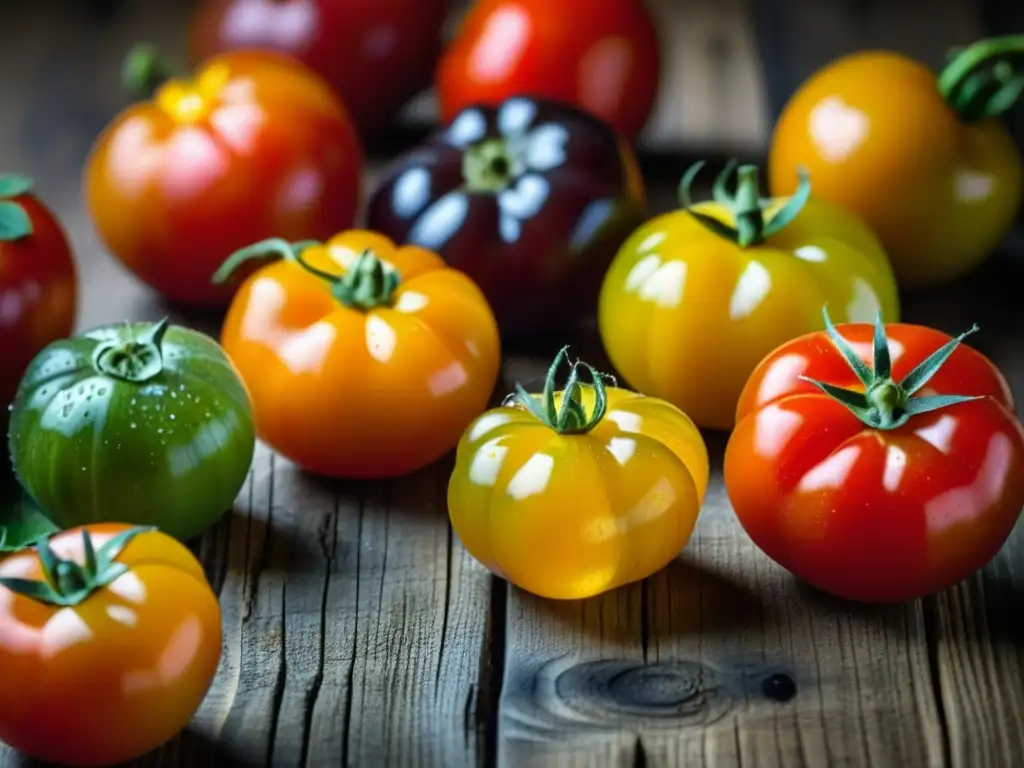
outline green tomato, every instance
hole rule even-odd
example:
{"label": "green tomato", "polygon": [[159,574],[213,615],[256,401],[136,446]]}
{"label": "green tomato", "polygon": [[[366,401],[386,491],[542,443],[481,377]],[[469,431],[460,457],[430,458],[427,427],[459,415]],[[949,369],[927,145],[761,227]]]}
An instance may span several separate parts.
{"label": "green tomato", "polygon": [[156,323],[117,324],[97,328],[78,336],[53,342],[35,357],[22,379],[11,411],[9,444],[13,468],[23,487],[61,529],[103,521],[154,526],[180,540],[189,540],[215,523],[232,505],[249,471],[255,447],[255,427],[249,393],[225,352],[210,337],[182,327],[167,325],[166,320]]}

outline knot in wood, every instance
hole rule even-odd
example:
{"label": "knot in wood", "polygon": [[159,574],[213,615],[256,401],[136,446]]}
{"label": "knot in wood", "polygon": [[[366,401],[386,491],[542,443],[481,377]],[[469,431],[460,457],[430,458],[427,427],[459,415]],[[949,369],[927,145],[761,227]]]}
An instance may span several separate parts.
{"label": "knot in wood", "polygon": [[685,661],[649,665],[625,661],[602,660],[578,664],[564,671],[557,677],[555,691],[562,704],[592,720],[614,722],[630,717],[642,721],[670,721],[674,726],[705,723],[718,718],[729,706],[728,698],[719,696],[720,685],[714,670],[697,662]]}

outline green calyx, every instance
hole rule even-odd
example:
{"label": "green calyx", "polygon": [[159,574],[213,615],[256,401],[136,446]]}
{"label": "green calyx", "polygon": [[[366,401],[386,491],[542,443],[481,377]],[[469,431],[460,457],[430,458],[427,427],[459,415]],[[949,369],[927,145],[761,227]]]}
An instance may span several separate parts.
{"label": "green calyx", "polygon": [[1024,35],[1010,35],[982,40],[954,52],[938,77],[937,86],[943,98],[962,120],[970,122],[1002,114],[1012,107],[1024,91],[1024,72],[1019,72],[1016,67],[1024,62]]}
{"label": "green calyx", "polygon": [[122,85],[132,98],[138,100],[150,98],[157,89],[167,80],[182,74],[181,69],[166,58],[160,55],[156,47],[148,43],[141,43],[134,46],[125,57],[122,67]]}
{"label": "green calyx", "polygon": [[[695,210],[691,194],[692,185],[705,163],[701,161],[692,165],[683,176],[679,189],[679,198],[684,209],[708,230],[745,248],[763,243],[767,238],[779,232],[796,218],[810,197],[811,187],[807,171],[802,168],[798,170],[799,183],[796,191],[783,206],[770,217],[766,217],[765,210],[771,201],[760,196],[758,167],[748,164],[740,165],[732,159],[717,177],[712,192],[715,201],[729,210],[735,223],[732,227],[716,218]],[[735,170],[736,176],[735,189],[731,194],[726,185]]]}
{"label": "green calyx", "polygon": [[140,331],[136,331],[129,324],[125,338],[108,340],[98,344],[93,353],[93,366],[100,373],[126,381],[140,383],[153,378],[163,370],[162,340],[169,327],[168,319],[166,317],[156,323],[149,324]]}
{"label": "green calyx", "polygon": [[507,143],[501,139],[487,139],[466,149],[462,161],[463,178],[467,188],[475,192],[490,192],[495,193],[507,187],[519,171],[517,161],[510,152]]}
{"label": "green calyx", "polygon": [[15,198],[27,194],[32,191],[33,181],[29,178],[18,175],[8,174],[0,176],[0,242],[17,240],[32,234],[33,228],[31,220],[26,210]]}
{"label": "green calyx", "polygon": [[[588,364],[579,361],[568,363],[568,346],[561,349],[554,359],[546,375],[543,391],[540,395],[532,395],[520,384],[516,384],[512,402],[528,411],[548,427],[561,434],[585,434],[598,425],[604,417],[607,407],[607,396],[604,381],[605,376]],[[581,398],[583,383],[578,379],[580,367],[589,373],[594,394],[594,406],[591,413],[587,414]],[[563,394],[561,405],[557,408],[555,396],[558,370],[564,361],[570,365],[569,375],[562,390]]]}
{"label": "green calyx", "polygon": [[369,249],[360,254],[343,275],[336,275],[313,266],[303,258],[303,251],[308,248],[323,245],[315,241],[303,241],[294,243],[278,238],[272,238],[241,249],[230,256],[213,276],[213,283],[223,283],[242,264],[250,260],[277,257],[296,263],[311,274],[330,283],[332,295],[346,307],[363,311],[389,305],[400,283],[400,276],[394,268]]}
{"label": "green calyx", "polygon": [[911,371],[898,383],[891,378],[891,357],[881,313],[877,317],[874,329],[873,346],[873,364],[870,368],[856,353],[833,325],[825,308],[823,312],[825,326],[831,340],[864,386],[864,391],[850,390],[803,376],[799,377],[816,386],[829,396],[845,406],[865,424],[876,429],[889,430],[902,426],[913,416],[933,411],[956,404],[982,398],[976,396],[942,395],[914,397],[913,395],[925,385],[947,360],[964,338],[979,330],[976,325],[938,349]]}
{"label": "green calyx", "polygon": [[130,541],[141,533],[157,530],[152,527],[133,527],[118,534],[97,550],[88,531],[82,530],[84,563],[59,558],[50,545],[48,536],[42,536],[37,541],[36,546],[44,577],[42,581],[10,577],[0,577],[0,586],[20,595],[54,606],[75,606],[81,603],[97,590],[111,583],[126,572],[129,567],[115,560]]}

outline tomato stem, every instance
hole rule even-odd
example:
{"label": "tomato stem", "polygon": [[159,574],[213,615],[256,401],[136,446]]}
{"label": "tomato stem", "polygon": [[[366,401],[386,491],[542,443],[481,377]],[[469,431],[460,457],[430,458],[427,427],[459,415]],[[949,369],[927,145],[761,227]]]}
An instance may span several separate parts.
{"label": "tomato stem", "polygon": [[155,528],[138,526],[122,531],[97,550],[87,529],[82,528],[83,563],[58,557],[50,545],[49,535],[40,537],[35,544],[43,574],[43,580],[35,580],[11,577],[0,577],[0,587],[40,602],[56,606],[75,606],[81,603],[97,590],[111,583],[127,571],[127,566],[115,560],[131,540],[139,534],[156,530]]}
{"label": "tomato stem", "polygon": [[[731,160],[716,178],[713,188],[713,200],[729,210],[735,224],[731,225],[696,209],[691,194],[692,185],[705,163],[700,161],[692,165],[683,176],[679,188],[679,196],[682,207],[708,230],[745,248],[760,244],[783,229],[800,213],[810,196],[811,186],[807,171],[803,168],[798,169],[799,184],[795,193],[769,218],[764,213],[772,201],[760,197],[759,173],[756,166],[748,164],[738,165],[736,160]],[[727,188],[729,177],[736,172],[736,189],[732,195]]]}
{"label": "tomato stem", "polygon": [[33,226],[30,218],[24,207],[15,198],[30,193],[34,182],[28,177],[11,174],[0,175],[0,241],[14,241],[33,234]]}
{"label": "tomato stem", "polygon": [[141,42],[130,49],[122,65],[122,85],[133,99],[140,100],[150,98],[157,89],[167,80],[184,74],[181,68],[159,53],[155,45]]}
{"label": "tomato stem", "polygon": [[353,309],[366,310],[390,304],[392,297],[400,282],[399,274],[393,267],[377,257],[371,249],[367,249],[359,256],[342,277],[335,282],[332,288],[333,294],[340,302]]}
{"label": "tomato stem", "polygon": [[315,267],[303,258],[303,252],[309,248],[323,245],[317,241],[301,241],[294,244],[277,237],[259,242],[235,252],[222,264],[213,277],[213,283],[223,283],[243,262],[275,256],[295,263],[311,274],[329,283],[334,297],[345,306],[364,311],[372,308],[389,305],[393,295],[400,283],[400,275],[392,266],[377,256],[371,249],[367,249],[355,259],[344,274],[338,275]]}
{"label": "tomato stem", "polygon": [[962,120],[970,122],[1000,115],[1012,107],[1024,91],[1024,73],[1016,71],[1015,65],[1024,62],[1024,35],[1010,35],[980,40],[956,52],[938,76],[937,87],[943,98]]}
{"label": "tomato stem", "polygon": [[155,323],[146,324],[139,328],[126,324],[125,329],[120,338],[111,339],[97,345],[93,354],[93,365],[98,372],[126,381],[139,383],[151,379],[163,371],[162,341],[170,325],[166,317]]}
{"label": "tomato stem", "polygon": [[464,182],[471,191],[495,193],[507,187],[510,181],[516,175],[516,165],[515,160],[506,142],[501,139],[491,138],[468,147],[463,155],[462,168]]}
{"label": "tomato stem", "polygon": [[876,429],[888,430],[903,426],[912,416],[980,398],[976,396],[942,395],[913,397],[941,367],[964,339],[979,329],[976,325],[961,335],[952,339],[918,365],[898,383],[891,378],[891,355],[881,313],[876,316],[873,341],[873,365],[869,367],[857,354],[832,323],[826,307],[822,310],[826,330],[835,347],[843,356],[863,386],[863,391],[848,389],[804,376],[799,376],[846,407],[865,424]]}
{"label": "tomato stem", "polygon": [[[596,427],[604,417],[607,407],[607,395],[604,380],[605,376],[590,365],[579,361],[571,363],[568,378],[562,390],[561,407],[557,406],[555,389],[559,368],[563,362],[568,362],[568,345],[558,352],[547,373],[542,394],[536,395],[527,392],[521,384],[516,384],[512,402],[528,411],[548,427],[561,434],[584,434]],[[578,379],[581,366],[589,373],[594,394],[594,408],[588,416],[582,401],[582,384]]]}

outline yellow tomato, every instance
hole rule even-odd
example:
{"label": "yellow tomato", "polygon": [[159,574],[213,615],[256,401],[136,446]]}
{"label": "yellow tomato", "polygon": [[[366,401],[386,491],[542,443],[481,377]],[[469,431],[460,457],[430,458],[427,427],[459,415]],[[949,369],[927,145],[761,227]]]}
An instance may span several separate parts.
{"label": "yellow tomato", "polygon": [[1011,105],[1021,85],[1011,77],[1003,81],[998,68],[1005,58],[1024,49],[1024,35],[982,41],[963,50],[938,76],[923,64],[900,54],[882,51],[861,52],[840,58],[813,75],[793,94],[774,128],[769,159],[771,193],[788,194],[794,189],[797,166],[810,170],[817,196],[853,211],[875,231],[889,254],[902,287],[918,287],[950,281],[972,270],[987,257],[1007,233],[1020,209],[1022,194],[1022,159],[1005,125],[993,117]]}
{"label": "yellow tomato", "polygon": [[[704,440],[691,420],[671,404],[606,385],[590,365],[575,363],[563,391],[555,391],[555,376],[567,350],[563,349],[552,364],[542,395],[530,394],[519,388],[514,401],[481,415],[462,436],[448,490],[448,505],[452,526],[471,555],[499,576],[534,594],[555,599],[582,599],[649,576],[674,560],[691,535],[708,485],[709,462]],[[577,378],[580,366],[591,373],[593,384],[582,387]]]}
{"label": "yellow tomato", "polygon": [[736,194],[730,198],[723,187],[734,166],[729,165],[715,184],[715,202],[691,204],[688,189],[700,165],[692,167],[680,185],[684,208],[658,217],[639,228],[624,243],[606,275],[599,300],[599,331],[612,363],[635,390],[672,402],[704,428],[729,429],[734,425],[736,407],[742,387],[759,361],[781,343],[820,328],[823,305],[844,322],[872,322],[880,310],[890,323],[899,319],[899,301],[890,263],[873,233],[854,215],[812,197],[806,176],[793,198],[759,199],[756,167],[740,166]]}

